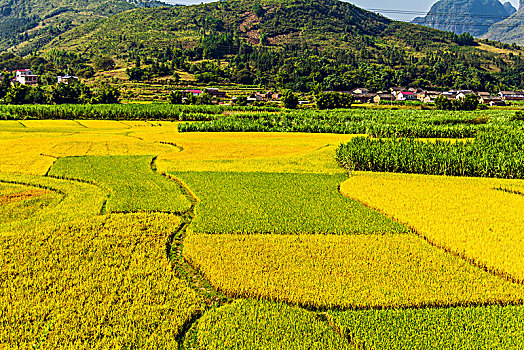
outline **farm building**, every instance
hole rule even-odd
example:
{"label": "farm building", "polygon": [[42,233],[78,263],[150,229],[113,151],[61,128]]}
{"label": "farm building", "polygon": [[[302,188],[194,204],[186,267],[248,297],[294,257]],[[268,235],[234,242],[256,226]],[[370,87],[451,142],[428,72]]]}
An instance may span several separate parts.
{"label": "farm building", "polygon": [[395,98],[392,94],[388,93],[379,92],[373,99],[375,103],[379,103],[382,101],[387,101],[389,102],[394,100]]}
{"label": "farm building", "polygon": [[500,91],[499,94],[502,100],[507,101],[520,101],[524,100],[524,91]]}
{"label": "farm building", "polygon": [[33,74],[33,72],[29,69],[24,69],[20,70],[16,70],[15,77],[14,81],[23,85],[34,85],[38,84],[38,75]]}
{"label": "farm building", "polygon": [[73,82],[78,81],[78,77],[74,76],[71,76],[67,74],[64,76],[57,76],[57,82],[60,83],[66,84],[66,85]]}
{"label": "farm building", "polygon": [[409,91],[402,91],[397,93],[396,98],[399,101],[413,101],[417,100],[417,98],[415,94],[413,92]]}

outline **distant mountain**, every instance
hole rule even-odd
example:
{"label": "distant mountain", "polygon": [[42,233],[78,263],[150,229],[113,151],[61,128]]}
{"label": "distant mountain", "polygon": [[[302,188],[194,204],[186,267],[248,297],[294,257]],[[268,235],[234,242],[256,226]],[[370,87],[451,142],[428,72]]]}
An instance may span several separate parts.
{"label": "distant mountain", "polygon": [[45,45],[58,34],[65,32],[76,26],[98,18],[102,18],[139,7],[154,7],[167,5],[155,0],[133,0],[129,2],[125,0],[0,0],[0,52],[8,49],[24,54],[31,52]]}
{"label": "distant mountain", "polygon": [[509,1],[503,4],[503,5],[507,12],[510,16],[517,12],[517,10]]}
{"label": "distant mountain", "polygon": [[413,23],[423,25],[442,30],[454,32],[460,34],[467,32],[476,37],[480,37],[488,32],[488,29],[495,23],[503,21],[515,13],[516,9],[508,2],[503,5],[497,0],[441,0],[434,4],[428,13],[425,17],[418,17],[413,20]]}
{"label": "distant mountain", "polygon": [[518,11],[508,18],[501,22],[497,23],[492,26],[484,37],[488,39],[493,40],[500,41],[508,43],[515,43],[519,45],[524,46],[524,0],[520,0],[520,6]]}

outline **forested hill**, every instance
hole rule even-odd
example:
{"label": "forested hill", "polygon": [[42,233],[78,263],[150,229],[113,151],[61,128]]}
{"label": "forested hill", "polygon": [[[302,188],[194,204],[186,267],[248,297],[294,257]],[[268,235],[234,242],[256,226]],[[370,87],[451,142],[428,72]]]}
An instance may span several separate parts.
{"label": "forested hill", "polygon": [[25,54],[41,47],[58,35],[76,26],[98,18],[102,18],[139,7],[161,6],[162,4],[154,0],[138,0],[129,2],[125,0],[0,0],[0,51],[8,49]]}
{"label": "forested hill", "polygon": [[[203,5],[160,9],[144,9],[123,13],[113,17],[96,21],[75,29],[55,39],[47,48],[75,49],[80,52],[115,55],[131,51],[151,52],[168,47],[185,49],[198,47],[202,43],[220,42],[216,48],[208,47],[208,55],[219,56],[225,53],[237,54],[241,41],[254,46],[283,47],[287,45],[295,45],[322,50],[335,48],[362,51],[364,57],[383,50],[386,38],[389,44],[396,43],[398,48],[411,48],[415,50],[452,44],[453,37],[441,32],[400,22],[394,22],[384,17],[363,10],[351,4],[334,0],[263,0],[259,2],[240,0],[228,0]],[[228,38],[217,40],[217,36],[228,34]]]}
{"label": "forested hill", "polygon": [[[83,64],[76,57],[68,66],[68,72],[82,76],[92,62],[96,70],[113,68],[114,64],[95,64],[110,59],[116,60],[117,68],[128,68],[129,79],[142,80],[173,75],[176,71],[201,83],[216,84],[230,83],[263,85],[300,91],[345,90],[360,86],[375,90],[382,90],[394,86],[411,86],[423,88],[459,88],[491,91],[523,86],[524,77],[524,62],[521,48],[491,42],[476,43],[470,35],[461,35],[412,24],[393,21],[379,15],[365,11],[348,3],[335,0],[260,0],[255,2],[244,0],[228,0],[197,6],[139,9],[92,21],[58,36],[44,48],[43,56],[47,59],[63,62],[64,53],[82,56]],[[42,67],[43,62],[33,62],[27,65]],[[45,70],[37,69],[40,75]]]}
{"label": "forested hill", "polygon": [[424,25],[442,30],[451,31],[460,34],[467,32],[477,37],[484,35],[493,24],[504,20],[516,12],[516,9],[508,2],[503,5],[499,0],[440,0],[433,5],[428,13],[425,17],[419,17],[414,19],[413,23]]}

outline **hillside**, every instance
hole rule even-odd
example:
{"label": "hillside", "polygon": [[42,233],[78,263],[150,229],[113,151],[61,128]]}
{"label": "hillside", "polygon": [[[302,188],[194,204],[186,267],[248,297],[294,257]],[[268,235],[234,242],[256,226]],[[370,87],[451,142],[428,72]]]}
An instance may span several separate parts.
{"label": "hillside", "polygon": [[508,2],[503,5],[497,0],[440,0],[432,6],[426,17],[419,17],[414,19],[413,23],[423,25],[442,30],[454,32],[458,34],[468,32],[474,36],[479,37],[487,33],[490,26],[507,18],[516,12],[516,9]]}
{"label": "hillside", "polygon": [[[502,44],[486,42],[479,46],[469,37],[403,22],[397,22],[337,0],[263,0],[255,3],[244,0],[229,0],[202,5],[167,8],[138,9],[95,20],[58,36],[43,48],[43,56],[73,73],[85,76],[81,71],[89,70],[84,64],[91,64],[98,71],[114,69],[114,64],[100,65],[96,61],[113,59],[122,79],[142,81],[165,77],[176,82],[182,75],[199,84],[228,84],[263,85],[273,88],[309,92],[321,89],[346,90],[361,86],[376,90],[383,90],[393,86],[410,86],[424,88],[459,88],[492,91],[497,86],[510,87],[522,84],[524,62],[520,59],[521,49],[508,47],[502,54],[496,50]],[[82,64],[63,67],[63,53],[82,57]],[[39,62],[40,74],[47,71]]]}
{"label": "hillside", "polygon": [[75,0],[71,1],[61,0],[52,0],[48,1],[40,0],[0,0],[0,52],[8,49],[25,54],[41,47],[49,42],[57,35],[67,31],[77,26],[99,18],[103,18],[138,7],[160,6],[159,1],[139,0],[129,2],[125,0]]}
{"label": "hillside", "polygon": [[520,6],[519,11],[514,14],[510,17],[503,21],[493,25],[489,30],[485,36],[487,38],[491,40],[495,40],[510,43],[515,43],[519,45],[524,45],[524,0],[520,0]]}

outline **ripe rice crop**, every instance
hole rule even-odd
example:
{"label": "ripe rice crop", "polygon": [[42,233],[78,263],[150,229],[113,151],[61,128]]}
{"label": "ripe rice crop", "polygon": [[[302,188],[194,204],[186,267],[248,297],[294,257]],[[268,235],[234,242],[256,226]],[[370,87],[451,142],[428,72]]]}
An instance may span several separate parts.
{"label": "ripe rice crop", "polygon": [[341,165],[349,170],[361,170],[365,171],[414,173],[438,175],[511,178],[524,179],[524,133],[507,131],[496,133],[482,133],[474,141],[458,142],[444,141],[428,142],[411,139],[373,139],[361,137],[355,138],[337,148],[337,160]]}
{"label": "ripe rice crop", "polygon": [[178,349],[177,338],[186,322],[205,307],[198,295],[176,277],[171,264],[165,255],[166,240],[180,224],[180,218],[169,214],[146,214],[145,213],[96,217],[69,225],[0,237],[0,344],[6,348],[88,349],[107,348]]}
{"label": "ripe rice crop", "polygon": [[87,156],[85,157],[68,157],[58,159],[50,170],[48,175],[57,177],[79,179],[96,183],[108,190],[111,194],[107,202],[107,212],[159,211],[180,213],[187,211],[191,205],[176,183],[167,179],[151,169],[152,156]]}
{"label": "ripe rice crop", "polygon": [[414,235],[351,235],[345,236],[323,235],[247,235],[225,234],[221,235],[191,234],[184,241],[184,256],[206,276],[215,287],[233,297],[254,297],[287,302],[313,308],[385,308],[463,305],[522,302],[524,298],[524,286],[512,283],[477,268],[465,261],[433,247]]}
{"label": "ripe rice crop", "polygon": [[413,228],[421,235],[431,242],[497,273],[524,282],[524,196],[496,189],[503,188],[524,192],[524,181],[499,179],[452,177],[417,175],[365,173],[357,173],[341,185],[341,192],[346,195],[382,212],[391,217]]}
{"label": "ripe rice crop", "polygon": [[230,349],[264,349],[269,350],[292,349],[316,349],[321,350],[338,349],[355,349],[352,345],[336,333],[332,328],[309,312],[278,303],[271,303],[253,300],[241,300],[206,313],[198,322],[197,333],[198,348],[207,350]]}
{"label": "ripe rice crop", "polygon": [[[5,183],[24,184],[48,190],[54,193],[47,198],[51,200],[41,204],[36,203],[37,207],[31,206],[25,212],[23,207],[17,206],[10,208],[2,207],[3,215],[9,216],[11,220],[5,221],[0,221],[0,232],[29,232],[38,228],[50,226],[58,225],[92,216],[100,213],[107,195],[104,191],[97,187],[89,184],[36,176],[9,174],[0,174],[0,182]],[[31,213],[32,209],[36,215],[23,215]]]}
{"label": "ripe rice crop", "polygon": [[4,227],[9,223],[13,221],[19,221],[27,219],[38,214],[42,210],[50,206],[53,206],[57,204],[62,200],[62,196],[58,193],[51,191],[27,186],[8,184],[2,184],[0,181],[0,221]]}
{"label": "ripe rice crop", "polygon": [[[134,131],[145,128],[121,129],[109,129],[104,127],[105,124],[101,124],[99,129],[89,129],[75,122],[75,127],[67,127],[59,126],[62,121],[33,121],[40,123],[37,127],[29,127],[12,130],[4,128],[5,122],[0,122],[0,172],[7,173],[24,173],[38,175],[45,175],[57,157],[91,155],[148,155],[175,152],[180,151],[170,145],[157,142],[163,132],[173,131],[171,127],[146,128],[153,129],[157,132],[157,139],[145,140],[133,135]],[[65,121],[72,124],[72,121]]]}
{"label": "ripe rice crop", "polygon": [[[328,144],[310,151],[306,147],[297,154],[284,154],[277,156],[269,156],[266,158],[248,158],[250,154],[257,154],[255,153],[249,153],[249,149],[239,149],[239,152],[244,152],[248,153],[247,157],[243,159],[192,159],[186,159],[183,154],[186,150],[179,152],[180,157],[175,153],[171,153],[160,157],[157,162],[159,171],[168,172],[172,169],[179,171],[198,171],[231,172],[302,173],[314,173],[335,174],[344,172],[342,168],[334,161],[333,156],[336,149],[335,145]],[[220,150],[219,146],[215,144],[207,143],[208,147],[213,147],[215,151]],[[276,146],[271,152],[276,151],[281,147]],[[293,138],[288,138],[291,143]],[[285,153],[285,147],[281,148]]]}
{"label": "ripe rice crop", "polygon": [[179,172],[169,172],[173,177],[180,178],[199,199],[196,209],[196,216],[191,227],[194,231],[204,233],[237,233],[320,234],[378,234],[407,232],[404,227],[369,209],[354,201],[347,199],[338,192],[337,187],[345,179],[345,175],[256,173]]}
{"label": "ripe rice crop", "polygon": [[328,311],[327,315],[330,322],[355,345],[360,349],[382,349],[386,350],[407,349],[419,350],[434,349],[442,350],[451,349],[475,350],[482,349],[524,349],[524,306],[500,306],[496,305],[484,307],[430,308],[425,309],[377,310],[348,311],[344,312]]}

